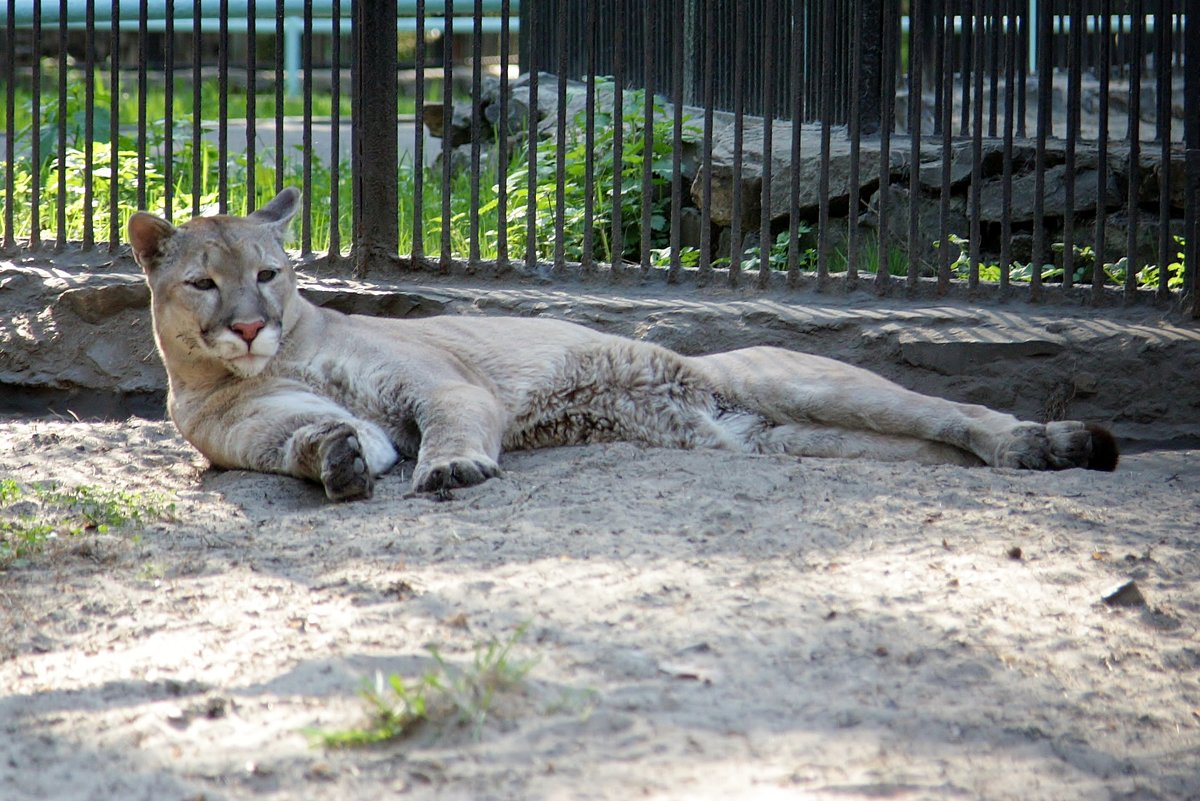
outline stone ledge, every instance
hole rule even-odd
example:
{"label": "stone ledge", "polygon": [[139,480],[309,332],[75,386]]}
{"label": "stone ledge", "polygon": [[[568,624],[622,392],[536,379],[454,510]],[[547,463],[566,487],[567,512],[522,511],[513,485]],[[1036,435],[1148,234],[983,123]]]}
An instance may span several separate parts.
{"label": "stone ledge", "polygon": [[[855,294],[803,291],[765,294],[661,285],[604,286],[566,280],[560,284],[419,276],[421,282],[358,281],[314,272],[302,284],[311,301],[347,312],[405,317],[439,314],[545,316],[577,322],[599,330],[654,342],[690,355],[762,344],[808,351],[864,366],[915,390],[1002,409],[1032,420],[1058,414],[1112,424],[1121,435],[1147,441],[1165,441],[1187,436],[1200,417],[1200,329],[1151,307],[1091,309],[1037,306],[1022,302],[973,304],[957,300],[902,300]],[[138,272],[74,270],[0,262],[0,413],[31,414],[41,409],[112,418],[128,414],[151,415],[165,392],[165,376],[153,346],[146,288]]]}

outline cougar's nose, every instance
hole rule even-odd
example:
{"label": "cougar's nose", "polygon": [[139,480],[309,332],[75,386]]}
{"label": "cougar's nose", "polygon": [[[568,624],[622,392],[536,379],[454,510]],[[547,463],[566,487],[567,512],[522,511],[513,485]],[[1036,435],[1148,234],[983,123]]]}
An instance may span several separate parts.
{"label": "cougar's nose", "polygon": [[230,329],[237,333],[246,343],[251,343],[265,326],[264,321],[254,321],[246,323],[234,323],[230,325]]}

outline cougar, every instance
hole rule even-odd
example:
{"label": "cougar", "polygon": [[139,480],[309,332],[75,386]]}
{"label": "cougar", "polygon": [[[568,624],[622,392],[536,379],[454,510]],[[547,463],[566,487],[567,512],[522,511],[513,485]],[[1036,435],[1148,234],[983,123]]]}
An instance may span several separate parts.
{"label": "cougar", "polygon": [[132,250],[150,285],[156,342],[169,378],[168,411],[182,435],[216,466],[285,474],[321,483],[330,500],[369,498],[376,479],[402,459],[415,459],[412,488],[424,493],[474,485],[499,475],[501,451],[622,440],[667,447],[724,449],[734,451],[1052,470],[1079,467],[1112,471],[1118,462],[1117,445],[1106,429],[1078,422],[1027,423],[1005,413],[911,392],[867,370],[819,356],[763,346],[690,358],[653,344],[600,333],[579,325],[548,319],[447,316],[406,321],[347,314],[316,306],[299,295],[296,274],[282,246],[301,194],[290,187],[249,216],[198,217],[178,227],[143,211],[132,216],[127,227]]}

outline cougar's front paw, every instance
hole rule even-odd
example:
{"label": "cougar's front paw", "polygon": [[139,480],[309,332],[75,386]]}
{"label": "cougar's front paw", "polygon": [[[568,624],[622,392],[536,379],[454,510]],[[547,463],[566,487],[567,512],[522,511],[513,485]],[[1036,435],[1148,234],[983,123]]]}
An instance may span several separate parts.
{"label": "cougar's front paw", "polygon": [[1116,443],[1110,433],[1101,427],[1088,425],[1075,421],[1057,421],[1045,425],[1025,424],[1013,431],[997,450],[995,466],[1037,470],[1059,470],[1077,467],[1110,471],[1115,469],[1119,456]]}
{"label": "cougar's front paw", "polygon": [[328,498],[337,501],[371,498],[374,481],[355,430],[349,424],[337,426],[323,439],[318,449],[321,462],[321,480]]}
{"label": "cougar's front paw", "polygon": [[432,492],[476,485],[490,478],[501,475],[501,470],[495,461],[485,456],[479,456],[472,458],[459,458],[422,462],[417,465],[413,478],[413,489],[418,492]]}

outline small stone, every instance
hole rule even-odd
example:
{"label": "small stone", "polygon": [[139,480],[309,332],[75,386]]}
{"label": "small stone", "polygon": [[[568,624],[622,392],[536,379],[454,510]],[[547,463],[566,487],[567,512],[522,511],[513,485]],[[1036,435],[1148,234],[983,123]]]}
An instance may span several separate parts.
{"label": "small stone", "polygon": [[1006,552],[1007,557],[1013,560],[1021,560],[1023,557],[1023,550],[1018,546],[1014,546],[1009,548]]}
{"label": "small stone", "polygon": [[1146,601],[1135,581],[1127,580],[1111,588],[1102,594],[1102,599],[1108,606],[1118,606],[1131,607],[1144,606]]}

